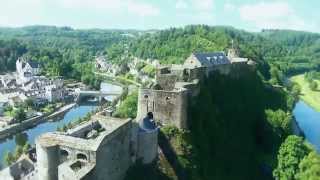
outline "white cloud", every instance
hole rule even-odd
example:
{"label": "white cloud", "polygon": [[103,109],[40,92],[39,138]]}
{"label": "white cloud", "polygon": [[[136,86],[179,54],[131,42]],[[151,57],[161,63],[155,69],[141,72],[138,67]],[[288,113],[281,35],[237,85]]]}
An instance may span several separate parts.
{"label": "white cloud", "polygon": [[158,8],[146,2],[142,2],[130,0],[59,0],[62,6],[66,8],[72,8],[93,9],[106,12],[107,13],[118,13],[129,12],[132,14],[140,16],[154,16],[159,15],[160,11]]}
{"label": "white cloud", "polygon": [[214,5],[214,1],[212,0],[192,0],[192,3],[194,7],[198,10],[203,11],[210,11],[212,10]]}
{"label": "white cloud", "polygon": [[240,8],[240,13],[241,17],[245,20],[252,21],[271,20],[279,20],[277,19],[282,18],[285,16],[294,14],[292,9],[287,3],[283,2],[270,3],[266,3],[262,2],[257,4],[251,5],[245,5],[241,7]]}
{"label": "white cloud", "polygon": [[176,9],[181,9],[185,10],[186,9],[191,10],[200,11],[200,13],[205,13],[203,12],[211,11],[213,9],[214,5],[214,0],[173,0],[175,1],[175,5]]}
{"label": "white cloud", "polygon": [[140,3],[129,1],[127,4],[128,11],[134,14],[145,17],[146,16],[158,16],[160,14],[160,10],[154,6],[150,4],[144,3]]}
{"label": "white cloud", "polygon": [[123,7],[126,4],[121,1],[113,0],[57,0],[58,4],[65,8],[76,9],[86,9],[107,10],[116,11]]}
{"label": "white cloud", "polygon": [[41,19],[42,9],[44,5],[43,1],[39,0],[30,0],[26,1],[22,0],[3,0],[2,2],[1,0],[0,13],[0,26],[12,26],[23,25],[31,23],[35,20],[37,20]]}
{"label": "white cloud", "polygon": [[233,4],[228,2],[224,4],[224,11],[227,12],[232,12],[236,10],[236,6]]}
{"label": "white cloud", "polygon": [[248,22],[252,24],[257,28],[261,29],[266,28],[292,29],[301,30],[306,29],[307,25],[303,19],[297,15],[293,8],[286,2],[260,2],[260,3],[249,5],[244,5],[239,8],[239,11],[241,19]]}
{"label": "white cloud", "polygon": [[187,2],[184,0],[177,0],[176,5],[175,4],[176,9],[187,9],[189,7]]}

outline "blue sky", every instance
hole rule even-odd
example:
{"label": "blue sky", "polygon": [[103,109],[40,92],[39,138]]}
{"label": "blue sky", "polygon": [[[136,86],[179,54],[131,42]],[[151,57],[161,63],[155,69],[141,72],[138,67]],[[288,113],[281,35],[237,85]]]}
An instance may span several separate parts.
{"label": "blue sky", "polygon": [[31,25],[46,25],[69,26],[76,28],[97,28],[138,29],[161,29],[171,27],[179,27],[190,24],[229,25],[250,31],[258,31],[265,28],[276,28],[302,30],[316,32],[320,32],[320,15],[319,10],[320,4],[320,0],[309,0],[307,1],[299,0],[197,0],[0,0],[0,26],[11,26],[13,27]]}

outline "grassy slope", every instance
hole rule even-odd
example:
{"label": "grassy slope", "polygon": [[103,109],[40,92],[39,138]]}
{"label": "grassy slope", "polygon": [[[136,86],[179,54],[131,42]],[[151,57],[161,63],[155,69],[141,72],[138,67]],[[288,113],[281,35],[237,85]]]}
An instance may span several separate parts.
{"label": "grassy slope", "polygon": [[[319,87],[317,91],[312,91],[309,87],[309,86],[308,82],[304,79],[304,75],[298,75],[291,77],[291,79],[294,82],[298,83],[301,87],[301,97],[303,101],[304,101],[312,107],[318,111],[320,111],[320,91]],[[320,86],[320,82],[318,81],[319,86]]]}

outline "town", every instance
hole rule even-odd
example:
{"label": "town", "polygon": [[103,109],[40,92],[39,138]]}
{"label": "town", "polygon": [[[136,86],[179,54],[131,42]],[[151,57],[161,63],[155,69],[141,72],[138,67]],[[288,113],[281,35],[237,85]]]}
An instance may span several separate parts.
{"label": "town", "polygon": [[1,81],[0,82],[0,127],[4,127],[15,123],[20,122],[26,119],[41,115],[49,108],[42,108],[43,112],[31,110],[26,112],[22,107],[23,105],[38,108],[43,107],[48,104],[54,106],[56,102],[60,102],[72,96],[72,93],[68,92],[66,88],[63,85],[63,80],[59,77],[52,79],[40,76],[40,64],[35,62],[29,61],[24,58],[19,58],[16,62],[16,72],[14,73],[2,75],[0,77]]}

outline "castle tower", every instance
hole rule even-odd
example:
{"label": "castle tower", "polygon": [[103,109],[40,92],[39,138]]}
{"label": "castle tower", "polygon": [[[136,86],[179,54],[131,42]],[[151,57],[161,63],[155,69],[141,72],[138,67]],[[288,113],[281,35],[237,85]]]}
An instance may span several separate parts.
{"label": "castle tower", "polygon": [[137,119],[143,119],[147,113],[152,112],[154,116],[154,120],[158,123],[165,125],[171,125],[183,129],[188,129],[187,122],[187,116],[188,96],[189,91],[185,89],[174,91],[157,90],[149,89],[139,89]]}
{"label": "castle tower", "polygon": [[59,147],[55,144],[50,144],[49,139],[44,138],[40,137],[36,142],[37,165],[38,171],[38,179],[45,180],[57,180],[58,178],[59,155]]}
{"label": "castle tower", "polygon": [[228,52],[227,57],[230,59],[238,57],[238,53],[235,47],[234,46],[234,40],[232,40],[231,43],[232,43],[231,48],[228,49]]}
{"label": "castle tower", "polygon": [[144,119],[140,120],[139,124],[138,137],[138,144],[137,159],[141,159],[143,164],[149,164],[151,163],[157,158],[158,154],[158,132],[159,130],[156,125],[153,119],[153,115],[152,113],[148,113],[148,114]]}

